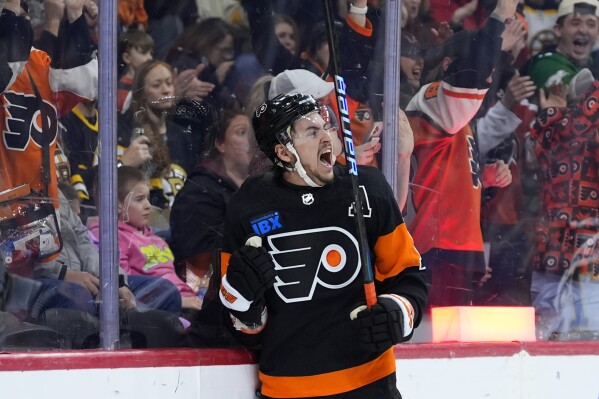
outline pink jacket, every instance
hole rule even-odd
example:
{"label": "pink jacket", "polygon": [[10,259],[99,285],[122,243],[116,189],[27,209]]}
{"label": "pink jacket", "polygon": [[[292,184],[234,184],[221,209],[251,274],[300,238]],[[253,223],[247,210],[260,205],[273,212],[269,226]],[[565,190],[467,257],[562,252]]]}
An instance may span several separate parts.
{"label": "pink jacket", "polygon": [[[167,243],[161,238],[152,233],[150,228],[146,227],[141,231],[119,220],[118,225],[118,238],[120,265],[128,275],[145,275],[164,278],[175,284],[183,297],[187,297],[195,295],[192,289],[184,282],[177,275],[174,268],[174,257]],[[90,230],[94,235],[98,236],[99,232],[99,225],[95,222],[90,226]]]}

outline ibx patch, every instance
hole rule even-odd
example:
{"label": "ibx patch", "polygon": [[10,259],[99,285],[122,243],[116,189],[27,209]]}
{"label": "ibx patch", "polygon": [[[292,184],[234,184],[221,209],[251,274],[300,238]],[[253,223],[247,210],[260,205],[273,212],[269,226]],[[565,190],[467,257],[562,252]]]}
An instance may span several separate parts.
{"label": "ibx patch", "polygon": [[259,235],[263,235],[283,227],[280,220],[280,215],[278,212],[275,212],[260,216],[254,219],[250,220],[251,225],[254,232]]}

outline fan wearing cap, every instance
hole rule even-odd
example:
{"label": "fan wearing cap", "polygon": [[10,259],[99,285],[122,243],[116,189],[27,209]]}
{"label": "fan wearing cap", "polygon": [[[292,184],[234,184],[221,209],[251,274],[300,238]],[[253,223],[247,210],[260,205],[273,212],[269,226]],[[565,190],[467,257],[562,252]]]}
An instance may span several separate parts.
{"label": "fan wearing cap", "polygon": [[599,0],[563,0],[560,4],[558,10],[558,17],[553,30],[558,42],[554,50],[537,55],[532,61],[529,68],[529,73],[537,87],[542,87],[547,90],[550,86],[561,83],[568,84],[572,78],[582,68],[591,66],[590,54],[599,36]]}
{"label": "fan wearing cap", "polygon": [[426,300],[425,270],[420,267],[420,257],[406,228],[390,187],[378,169],[359,167],[358,184],[364,188],[366,237],[373,260],[378,303],[368,310],[364,305],[364,295],[356,224],[354,219],[351,181],[346,168],[335,166],[331,137],[334,133],[321,115],[321,107],[309,96],[295,94],[278,96],[260,105],[253,114],[252,122],[259,147],[274,163],[274,171],[248,178],[229,203],[223,239],[221,301],[228,310],[235,333],[249,347],[261,346],[259,377],[264,398],[294,398],[331,397],[348,392],[351,397],[397,398],[393,345],[410,339],[414,328],[418,326]]}

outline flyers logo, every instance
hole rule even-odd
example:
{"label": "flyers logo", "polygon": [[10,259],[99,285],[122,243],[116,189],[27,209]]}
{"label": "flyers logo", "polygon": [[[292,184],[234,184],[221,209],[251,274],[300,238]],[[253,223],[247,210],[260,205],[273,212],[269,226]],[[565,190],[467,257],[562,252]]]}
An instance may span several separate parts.
{"label": "flyers logo", "polygon": [[318,285],[331,290],[344,288],[354,281],[360,270],[361,264],[357,240],[346,230],[334,227],[330,227],[292,232],[269,236],[268,240],[277,273],[277,277],[274,286],[277,293],[281,299],[287,303],[307,301],[311,300]]}
{"label": "flyers logo", "polygon": [[424,94],[424,100],[428,100],[432,98],[436,98],[438,95],[439,88],[440,82],[436,82],[431,84],[430,85],[426,90]]}
{"label": "flyers logo", "polygon": [[479,156],[479,152],[477,144],[473,136],[466,136],[469,154],[469,161],[473,187],[477,189],[481,187],[481,183],[479,177],[481,173],[480,166],[478,162]]}
{"label": "flyers logo", "polygon": [[[10,150],[23,151],[27,148],[31,140],[39,147],[41,148],[42,121],[37,98],[32,95],[24,95],[20,93],[6,92],[5,115],[6,126],[2,134],[5,147]],[[47,123],[52,136],[49,142],[52,143],[56,139],[57,133],[57,123],[56,110],[52,104],[43,101],[44,113],[48,118]]]}

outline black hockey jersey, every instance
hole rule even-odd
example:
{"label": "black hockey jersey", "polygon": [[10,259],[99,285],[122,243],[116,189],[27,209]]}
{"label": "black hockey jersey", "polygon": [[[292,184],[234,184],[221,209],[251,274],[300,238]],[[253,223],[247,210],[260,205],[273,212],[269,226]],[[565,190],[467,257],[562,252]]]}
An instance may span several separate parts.
{"label": "black hockey jersey", "polygon": [[[273,288],[266,292],[268,319],[261,335],[260,377],[263,395],[276,398],[307,397],[329,395],[350,391],[369,384],[395,372],[395,359],[392,348],[382,353],[369,353],[360,345],[357,328],[351,323],[349,314],[364,298],[364,292],[350,180],[345,170],[336,166],[334,183],[318,188],[291,185],[278,176],[270,174],[248,179],[231,200],[227,211],[222,260],[224,276],[231,253],[244,244],[247,236],[257,234],[262,237],[263,245],[272,255],[276,267],[277,277]],[[420,265],[420,257],[406,228],[390,187],[379,170],[369,167],[359,169],[359,183],[365,194],[365,223],[375,276],[377,293],[395,293],[409,299],[415,311],[415,326],[419,323],[426,300],[425,272]]]}

